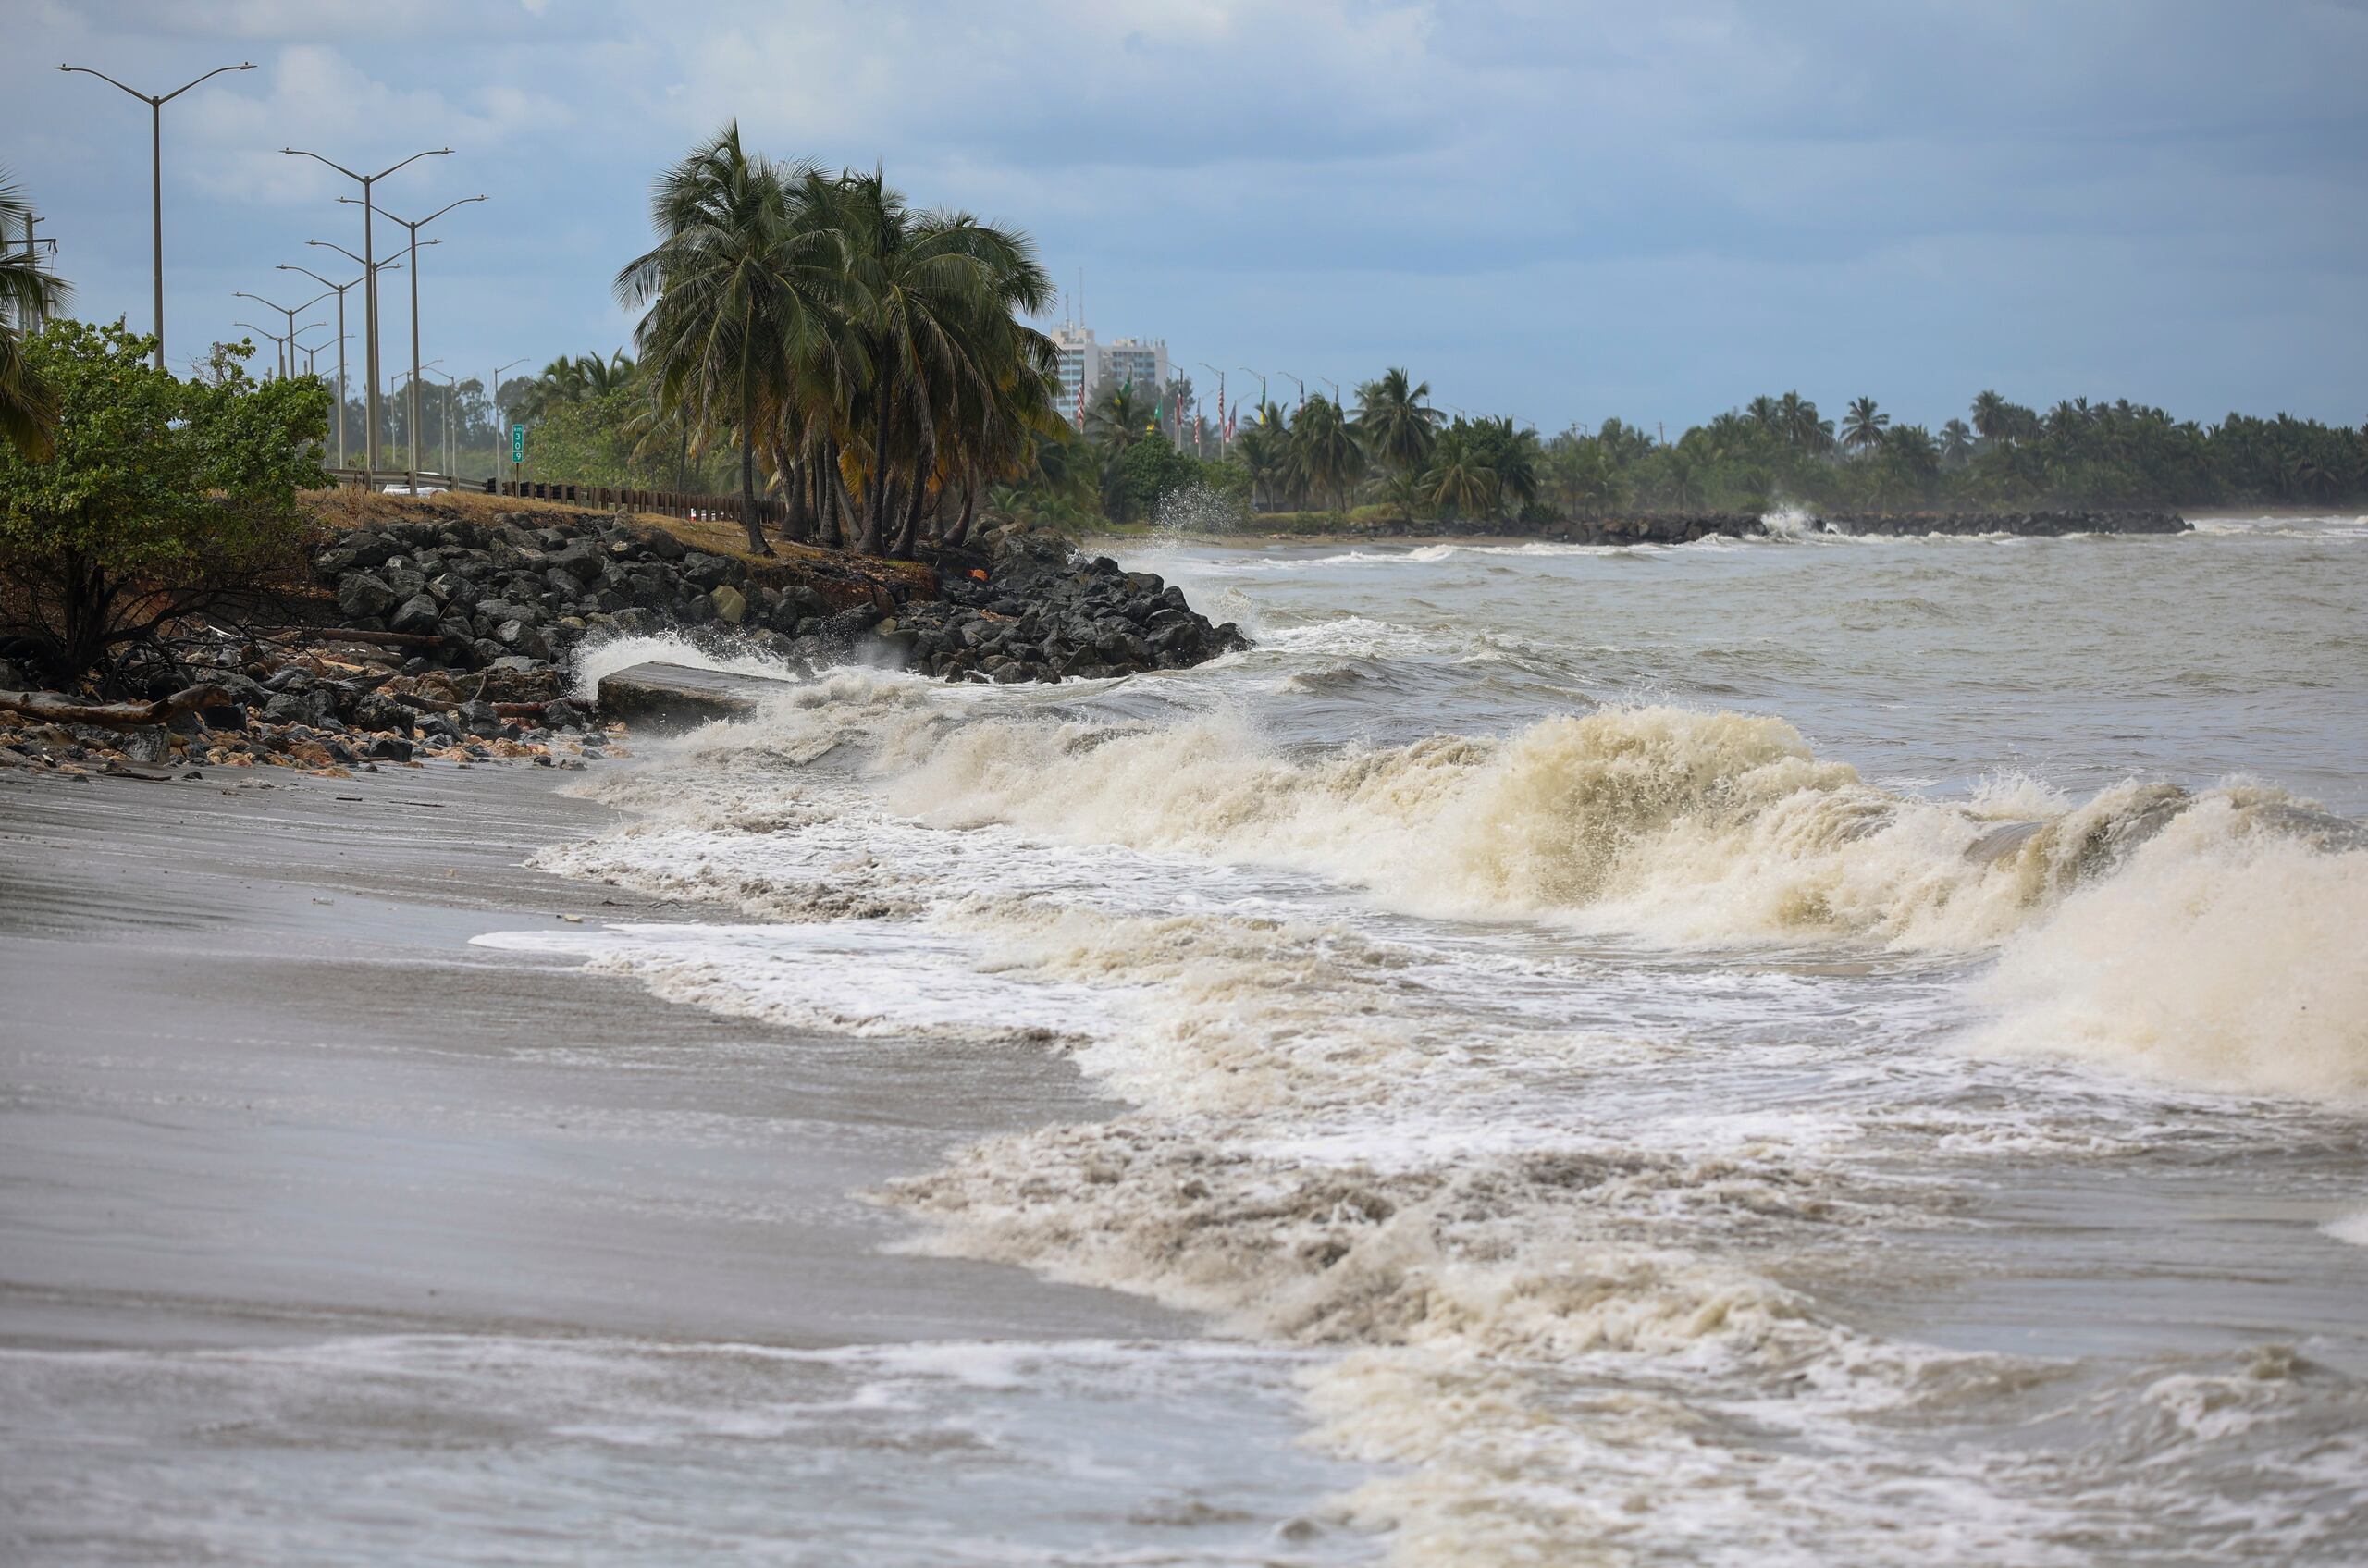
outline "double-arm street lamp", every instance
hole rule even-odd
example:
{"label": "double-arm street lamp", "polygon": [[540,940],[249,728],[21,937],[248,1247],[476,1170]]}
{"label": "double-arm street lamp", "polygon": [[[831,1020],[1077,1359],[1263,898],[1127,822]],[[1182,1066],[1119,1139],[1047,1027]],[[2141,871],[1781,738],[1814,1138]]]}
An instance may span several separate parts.
{"label": "double-arm street lamp", "polygon": [[250,62],[216,68],[162,96],[143,93],[93,68],[62,64],[56,68],[62,72],[92,75],[149,105],[152,110],[152,205],[154,327],[156,341],[154,364],[157,370],[165,369],[161,197],[161,106],[216,75],[255,68]]}
{"label": "double-arm street lamp", "polygon": [[[288,375],[292,357],[290,352],[295,332],[285,334],[272,331],[253,324],[240,321],[233,324],[254,332],[274,343],[276,348],[276,354],[283,377]],[[326,324],[306,324],[305,330],[314,326]]]}
{"label": "double-arm street lamp", "polygon": [[368,380],[365,439],[366,465],[374,474],[378,466],[380,428],[377,292],[371,220],[373,209],[370,198],[374,184],[412,163],[427,156],[450,154],[450,147],[425,150],[373,174],[364,176],[313,152],[284,146],[282,154],[307,156],[359,183],[364,192],[360,204],[364,206],[364,251],[360,260],[365,270],[365,370]]}
{"label": "double-arm street lamp", "polygon": [[[457,200],[420,219],[406,221],[390,214],[385,215],[408,231],[410,249],[411,324],[413,377],[409,398],[409,428],[415,433],[418,426],[418,381],[420,363],[418,275],[416,255],[419,230],[460,205],[484,202],[488,198],[481,194]],[[417,466],[415,434],[408,448],[410,453],[407,475],[415,486]],[[340,198],[341,202],[352,203],[352,198]]]}
{"label": "double-arm street lamp", "polygon": [[[392,269],[401,269],[403,264],[401,256],[392,256],[371,266],[363,263],[363,258],[342,246],[329,241],[315,240],[307,240],[307,246],[331,250],[358,265],[365,265],[365,273],[374,274]],[[367,306],[372,290],[365,289],[365,307]],[[433,245],[440,241],[429,241],[426,244]]]}
{"label": "double-arm street lamp", "polygon": [[[415,423],[418,406],[416,393],[419,377],[423,375],[440,375],[440,357],[416,366],[412,372],[398,374],[397,382],[399,388],[404,385],[407,377],[412,394],[407,401],[407,406],[413,422],[407,431],[407,446],[415,454],[421,439],[421,427]],[[409,473],[415,493],[418,474],[424,470],[414,455],[409,464]]]}
{"label": "double-arm street lamp", "polygon": [[[330,296],[329,292],[324,292],[296,307],[286,307],[257,295],[242,290],[234,292],[233,297],[246,298],[282,313],[287,319],[287,336],[291,344],[296,331],[295,316]],[[282,363],[282,376],[292,375],[292,351]]]}
{"label": "double-arm street lamp", "polygon": [[[291,375],[293,353],[302,352],[306,357],[304,375],[310,377],[315,374],[314,358],[327,343],[307,346],[295,340],[291,340]],[[317,329],[325,331],[329,330],[326,323],[308,324],[298,331],[299,340],[302,332]]]}
{"label": "double-arm street lamp", "polygon": [[1244,374],[1258,377],[1261,388],[1259,402],[1262,421],[1267,402],[1267,378],[1265,373],[1248,367],[1239,367]]}
{"label": "double-arm street lamp", "polygon": [[[337,467],[346,467],[345,427],[344,413],[348,393],[346,342],[348,335],[345,312],[345,294],[348,290],[363,282],[364,278],[359,277],[344,284],[337,284],[308,268],[291,264],[278,264],[279,269],[296,271],[323,284],[337,295],[338,302],[338,336],[339,356],[337,389]],[[400,258],[391,258],[378,265],[379,270],[401,265]],[[341,248],[330,246],[345,254]],[[314,245],[327,242],[308,241]]]}

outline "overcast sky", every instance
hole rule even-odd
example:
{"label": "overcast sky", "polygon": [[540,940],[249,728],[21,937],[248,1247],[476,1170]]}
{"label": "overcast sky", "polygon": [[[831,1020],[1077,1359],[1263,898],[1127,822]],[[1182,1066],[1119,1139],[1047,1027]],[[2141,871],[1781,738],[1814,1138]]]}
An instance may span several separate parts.
{"label": "overcast sky", "polygon": [[[1175,362],[1212,391],[1197,361],[1353,382],[1403,363],[1444,402],[1557,427],[1614,414],[1676,429],[1762,392],[1798,388],[1830,411],[1866,392],[1906,419],[1937,426],[1988,385],[2024,401],[2125,395],[2208,421],[2232,409],[2368,420],[2368,11],[2361,0],[1868,0],[1868,4],[1392,0],[0,0],[0,88],[13,110],[0,158],[32,194],[88,315],[149,324],[148,110],[103,82],[50,68],[88,64],[152,93],[241,58],[259,68],[216,79],[166,107],[167,347],[179,362],[256,315],[233,290],[301,302],[289,260],[342,278],[304,240],[361,243],[347,182],[276,150],[288,142],[372,170],[426,146],[452,146],[385,183],[380,204],[408,218],[479,191],[493,200],[447,216],[423,270],[424,356],[480,377],[499,362],[624,345],[632,324],[608,292],[618,264],[645,244],[649,177],[730,117],[767,153],[885,168],[910,195],[1025,227],[1066,285],[1084,270],[1086,318],[1102,335],[1165,336]],[[389,363],[409,358],[399,288],[386,329]]]}

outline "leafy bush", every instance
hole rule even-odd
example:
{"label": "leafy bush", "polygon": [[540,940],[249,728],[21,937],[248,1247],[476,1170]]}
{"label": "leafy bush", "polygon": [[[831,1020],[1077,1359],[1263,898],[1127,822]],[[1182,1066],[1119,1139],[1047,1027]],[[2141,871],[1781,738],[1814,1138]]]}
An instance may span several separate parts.
{"label": "leafy bush", "polygon": [[55,393],[60,408],[54,457],[36,463],[0,445],[0,634],[65,683],[95,669],[113,670],[126,648],[148,643],[169,623],[254,581],[287,554],[302,525],[296,491],[327,484],[318,460],[329,394],[314,377],[255,382],[244,373],[247,344],[219,350],[206,377],[186,382],[153,366],[154,341],[124,329],[61,318],[24,343],[25,361]]}

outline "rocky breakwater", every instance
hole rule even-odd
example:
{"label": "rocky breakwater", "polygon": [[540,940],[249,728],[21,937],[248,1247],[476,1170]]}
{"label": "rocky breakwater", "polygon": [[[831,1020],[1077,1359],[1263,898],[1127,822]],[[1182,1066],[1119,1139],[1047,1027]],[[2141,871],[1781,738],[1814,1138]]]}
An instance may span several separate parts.
{"label": "rocky breakwater", "polygon": [[2143,510],[2048,510],[2023,512],[1834,512],[1771,524],[1761,516],[1745,513],[1658,513],[1566,521],[1536,528],[1537,536],[1559,542],[1594,545],[1684,544],[1713,537],[1735,538],[1774,537],[1801,532],[1857,536],[1917,537],[1932,535],[1963,536],[2061,537],[2074,534],[2164,535],[2186,532],[2191,526],[2173,512]]}
{"label": "rocky breakwater", "polygon": [[2191,525],[2174,512],[2151,510],[2070,510],[2017,512],[1838,513],[1811,520],[1807,526],[1836,534],[1904,537],[1936,535],[1961,536],[2063,537],[2078,534],[2120,535],[2171,535],[2191,531]]}
{"label": "rocky breakwater", "polygon": [[987,534],[979,551],[946,551],[923,565],[790,546],[778,564],[700,551],[666,530],[601,514],[516,513],[487,524],[449,515],[357,528],[332,540],[314,559],[343,624],[413,650],[417,665],[524,672],[561,661],[585,640],[667,630],[760,648],[796,669],[849,661],[909,668],[946,680],[1045,682],[1186,667],[1248,644],[1236,626],[1214,624],[1154,574],[1128,572],[1107,558],[1084,559],[1060,533],[1011,525]]}
{"label": "rocky breakwater", "polygon": [[487,525],[452,515],[353,529],[316,553],[314,568],[333,591],[345,625],[409,638],[438,661],[475,668],[513,660],[550,662],[587,637],[710,625],[744,630],[783,654],[802,633],[819,648],[840,604],[819,586],[761,582],[740,559],[696,549],[669,532],[596,513],[563,515],[527,512]]}
{"label": "rocky breakwater", "polygon": [[1058,532],[1012,527],[990,535],[983,562],[974,566],[951,557],[942,562],[941,598],[913,604],[871,630],[907,666],[948,681],[1047,682],[1188,667],[1250,644],[1235,624],[1212,623],[1190,607],[1180,589],[1151,573],[1127,571],[1107,557],[1085,558]]}

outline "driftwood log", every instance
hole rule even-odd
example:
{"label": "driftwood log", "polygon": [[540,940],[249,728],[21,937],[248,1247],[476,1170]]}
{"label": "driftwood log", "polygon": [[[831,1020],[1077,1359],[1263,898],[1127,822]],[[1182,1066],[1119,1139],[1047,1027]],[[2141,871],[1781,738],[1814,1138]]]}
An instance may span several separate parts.
{"label": "driftwood log", "polygon": [[[475,698],[456,698],[450,700],[440,700],[413,694],[390,694],[394,700],[421,712],[440,713],[451,711]],[[491,705],[496,715],[502,718],[537,717],[543,714],[550,705],[549,701],[498,702]]]}
{"label": "driftwood log", "polygon": [[302,633],[304,640],[316,642],[337,640],[372,646],[403,649],[437,649],[444,647],[449,639],[439,634],[409,634],[355,629],[313,629]]}
{"label": "driftwood log", "polygon": [[161,698],[144,702],[81,703],[57,692],[0,691],[0,710],[48,722],[127,729],[156,725],[200,708],[234,705],[237,699],[224,687],[209,684],[191,686]]}

